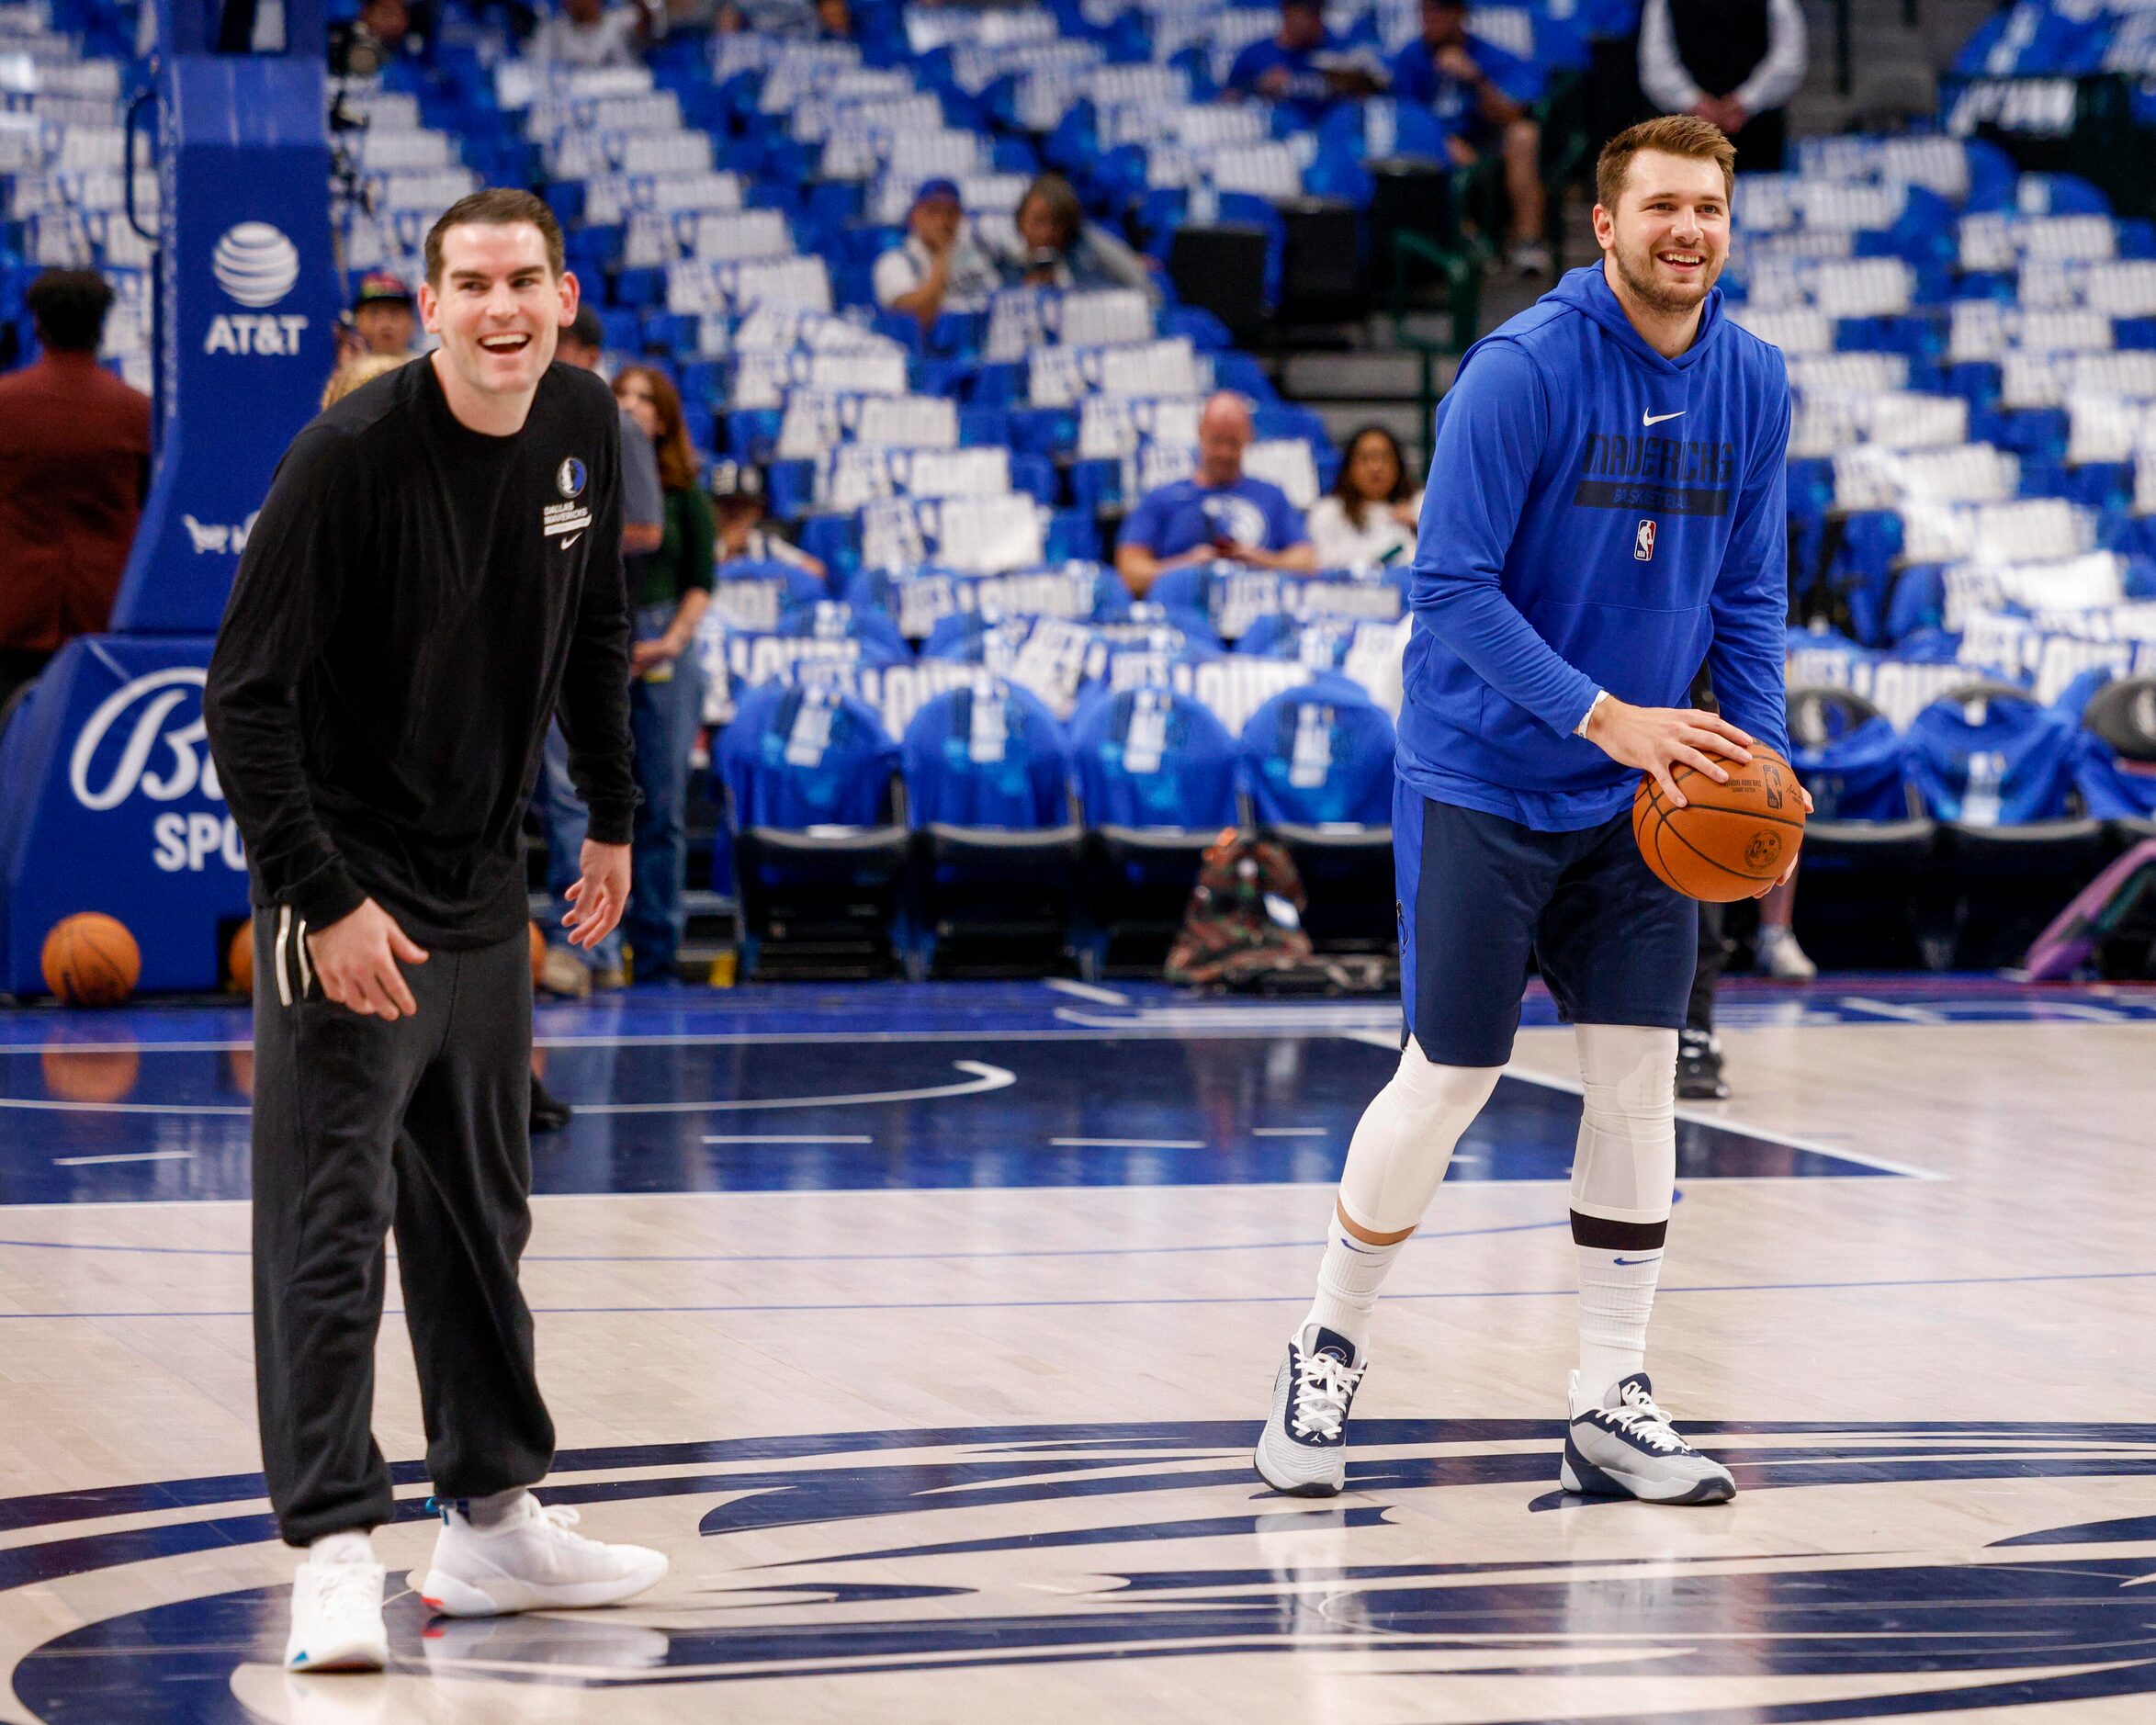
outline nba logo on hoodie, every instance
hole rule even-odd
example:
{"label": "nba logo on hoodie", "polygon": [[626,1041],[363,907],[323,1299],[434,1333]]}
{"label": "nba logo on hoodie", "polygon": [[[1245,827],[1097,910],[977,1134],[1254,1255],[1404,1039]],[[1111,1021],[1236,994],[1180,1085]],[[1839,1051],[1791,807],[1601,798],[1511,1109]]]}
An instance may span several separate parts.
{"label": "nba logo on hoodie", "polygon": [[1653,519],[1640,521],[1636,529],[1634,556],[1637,560],[1644,561],[1651,560],[1654,554],[1657,527]]}

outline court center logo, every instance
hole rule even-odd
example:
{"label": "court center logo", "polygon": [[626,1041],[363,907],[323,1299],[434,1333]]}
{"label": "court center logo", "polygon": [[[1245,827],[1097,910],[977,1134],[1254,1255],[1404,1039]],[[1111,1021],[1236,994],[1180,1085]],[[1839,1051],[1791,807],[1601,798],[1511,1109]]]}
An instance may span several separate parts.
{"label": "court center logo", "polygon": [[[641,1690],[680,1712],[683,1687],[705,1688],[715,1709],[745,1681],[834,1685],[912,1674],[964,1708],[969,1677],[1036,1662],[1044,1673],[1159,1658],[1373,1657],[1398,1679],[1533,1682],[1536,1715],[1728,1725],[1733,1686],[1770,1694],[1777,1720],[1910,1717],[2156,1693],[2155,1523],[2144,1515],[2008,1530],[1972,1551],[1959,1491],[1990,1496],[1992,1481],[2074,1481],[2092,1505],[2127,1507],[2156,1470],[2156,1425],[2041,1423],[1701,1423],[1693,1428],[1765,1509],[1747,1543],[1672,1557],[1633,1553],[1601,1529],[1584,1554],[1544,1513],[1621,1519],[1637,1506],[1566,1496],[1554,1488],[1559,1421],[1370,1419],[1360,1423],[1346,1498],[1316,1505],[1258,1492],[1248,1468],[1249,1421],[1036,1426],[815,1434],[562,1453],[542,1497],[580,1506],[676,1500],[669,1519],[717,1543],[678,1558],[671,1593],[592,1618],[434,1620],[394,1577],[382,1717],[414,1717],[433,1678],[530,1695],[533,1685],[615,1693],[607,1715]],[[0,1500],[0,1591],[103,1572],[102,1595],[124,1600],[139,1563],[151,1603],[56,1637],[16,1667],[16,1695],[39,1718],[126,1717],[184,1692],[206,1725],[280,1716],[287,1584],[170,1598],[170,1559],[277,1541],[253,1475]],[[1863,1526],[1902,1529],[1841,1553],[1769,1531],[1791,1523],[1785,1494],[1818,1498],[1827,1526],[1859,1509]],[[1461,1534],[1433,1553],[1428,1528],[1487,1526],[1427,1497],[1429,1492],[1506,1493],[1525,1522],[1507,1536]],[[403,1463],[397,1521],[424,1520],[423,1468]],[[1627,1713],[1609,1676],[1653,1682],[1653,1714]]]}

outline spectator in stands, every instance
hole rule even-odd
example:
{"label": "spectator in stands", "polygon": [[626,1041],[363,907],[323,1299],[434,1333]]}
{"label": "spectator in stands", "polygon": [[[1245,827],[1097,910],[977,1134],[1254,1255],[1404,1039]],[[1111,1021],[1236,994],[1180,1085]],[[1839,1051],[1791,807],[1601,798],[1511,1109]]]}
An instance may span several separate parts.
{"label": "spectator in stands", "polygon": [[1359,568],[1405,563],[1415,551],[1422,490],[1412,483],[1398,441],[1384,427],[1371,424],[1357,431],[1348,441],[1334,490],[1315,504],[1306,523],[1320,568]]}
{"label": "spectator in stands", "polygon": [[1278,487],[1243,472],[1244,455],[1254,435],[1249,404],[1238,394],[1222,390],[1208,400],[1200,417],[1197,471],[1193,478],[1165,485],[1147,494],[1123,522],[1116,553],[1116,569],[1135,597],[1143,598],[1159,575],[1177,567],[1226,558],[1267,569],[1311,571],[1320,567],[1300,513]]}
{"label": "spectator in stands", "polygon": [[1545,240],[1546,205],[1540,168],[1541,129],[1530,111],[1542,95],[1542,74],[1535,65],[1468,32],[1465,0],[1421,0],[1419,35],[1403,48],[1391,63],[1391,90],[1396,98],[1427,107],[1447,130],[1449,146],[1457,165],[1470,165],[1493,146],[1501,153],[1511,225],[1509,262],[1520,276],[1548,275],[1552,264]]}
{"label": "spectator in stands", "polygon": [[149,479],[152,407],[148,398],[98,366],[96,355],[114,292],[100,275],[90,270],[47,270],[25,295],[42,352],[38,361],[0,378],[0,709],[71,637],[105,630],[132,542]]}
{"label": "spectator in stands", "polygon": [[409,356],[417,330],[412,290],[398,276],[384,270],[365,274],[356,292],[352,308],[352,327],[364,353],[401,358]]}
{"label": "spectator in stands", "polygon": [[1647,0],[1642,16],[1639,47],[1639,78],[1643,91],[1664,112],[1690,114],[1719,126],[1736,144],[1739,168],[1747,172],[1779,172],[1783,165],[1787,130],[1784,107],[1802,86],[1807,70],[1807,33],[1799,0]]}
{"label": "spectator in stands", "polygon": [[1100,224],[1086,222],[1080,202],[1068,179],[1052,171],[1040,174],[1027,188],[1015,211],[1013,224],[1021,249],[1017,255],[1005,260],[1007,276],[1017,285],[1067,289],[1134,288],[1158,301],[1161,289],[1139,254]]}
{"label": "spectator in stands", "polygon": [[333,25],[328,32],[331,72],[341,77],[366,78],[374,76],[419,46],[412,30],[408,0],[363,0],[356,18]]}
{"label": "spectator in stands", "polygon": [[1252,96],[1266,97],[1291,108],[1305,125],[1316,125],[1338,99],[1371,95],[1383,86],[1376,65],[1332,35],[1326,26],[1322,0],[1281,0],[1281,25],[1275,36],[1248,43],[1237,55],[1228,75],[1225,94],[1232,98]]}
{"label": "spectator in stands", "polygon": [[640,6],[607,6],[604,0],[560,0],[560,11],[541,22],[529,39],[528,51],[533,59],[563,66],[581,68],[626,67],[641,64],[640,51],[649,36],[649,14]]}
{"label": "spectator in stands", "polygon": [[[547,946],[539,978],[540,987],[556,997],[584,1000],[595,989],[617,989],[626,981],[618,930],[587,950],[570,944],[563,920],[570,908],[566,890],[581,876],[580,859],[588,827],[588,814],[569,775],[567,741],[558,724],[549,727],[534,800],[548,847],[548,885],[556,912],[546,929]],[[633,593],[640,589],[644,558],[661,545],[666,510],[655,449],[641,423],[624,405],[620,411],[625,573]],[[587,302],[558,336],[557,360],[595,373],[599,371],[604,328],[596,311]]]}
{"label": "spectator in stands", "polygon": [[617,374],[614,390],[654,448],[666,504],[662,544],[647,560],[631,600],[637,640],[631,650],[631,719],[637,779],[642,796],[634,831],[634,879],[628,908],[621,925],[638,982],[673,979],[683,923],[686,852],[685,807],[690,753],[701,726],[703,682],[693,646],[696,626],[709,602],[716,526],[710,503],[699,483],[679,396],[668,378],[649,366],[633,364]]}
{"label": "spectator in stands", "polygon": [[951,178],[927,180],[917,192],[908,216],[908,238],[876,258],[872,279],[876,300],[883,309],[912,314],[926,331],[945,311],[963,312],[981,310],[1001,281],[994,261],[965,225],[959,187]]}
{"label": "spectator in stands", "polygon": [[814,10],[817,35],[826,40],[852,40],[855,37],[854,25],[848,0],[816,0]]}
{"label": "spectator in stands", "polygon": [[339,364],[324,385],[320,405],[325,410],[376,379],[397,370],[409,361],[410,355],[367,353],[363,352],[347,357]]}
{"label": "spectator in stands", "polygon": [[740,561],[783,564],[801,569],[819,580],[828,573],[823,563],[762,525],[765,511],[765,480],[761,469],[751,464],[723,459],[713,464],[707,485],[717,516],[715,557],[719,563]]}

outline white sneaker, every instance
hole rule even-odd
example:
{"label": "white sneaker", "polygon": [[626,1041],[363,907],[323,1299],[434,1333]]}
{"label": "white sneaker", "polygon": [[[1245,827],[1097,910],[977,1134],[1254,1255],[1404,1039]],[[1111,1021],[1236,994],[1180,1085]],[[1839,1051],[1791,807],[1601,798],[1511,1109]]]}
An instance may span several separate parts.
{"label": "white sneaker", "polygon": [[334,1671],[380,1671],[386,1664],[389,1652],[381,1606],[385,1576],[383,1566],[365,1557],[310,1558],[298,1569],[293,1588],[290,1631],[285,1655],[286,1670],[299,1672]]}
{"label": "white sneaker", "polygon": [[1574,1494],[1628,1496],[1649,1502],[1692,1505],[1726,1503],[1734,1494],[1733,1477],[1720,1463],[1696,1450],[1675,1430],[1666,1414],[1654,1402],[1650,1379],[1644,1371],[1631,1372],[1611,1386],[1599,1405],[1581,1405],[1579,1374],[1575,1370],[1569,1378],[1570,1418],[1560,1477],[1563,1489]]}
{"label": "white sneaker", "polygon": [[1791,929],[1769,925],[1760,930],[1755,945],[1755,959],[1760,968],[1775,978],[1808,982],[1816,978],[1817,967],[1797,942]]}
{"label": "white sneaker", "polygon": [[437,1504],[444,1523],[428,1572],[412,1584],[428,1607],[450,1617],[483,1617],[536,1609],[584,1608],[615,1604],[644,1592],[665,1575],[669,1560],[658,1551],[632,1545],[606,1545],[572,1532],[579,1514],[569,1506],[543,1506],[527,1493],[496,1527],[482,1531],[448,1501]]}
{"label": "white sneaker", "polygon": [[1332,1496],[1344,1489],[1346,1468],[1346,1425],[1353,1396],[1367,1368],[1367,1359],[1358,1359],[1353,1344],[1331,1330],[1308,1324],[1293,1336],[1276,1377],[1273,1405],[1252,1457],[1257,1472],[1276,1491],[1297,1496]]}

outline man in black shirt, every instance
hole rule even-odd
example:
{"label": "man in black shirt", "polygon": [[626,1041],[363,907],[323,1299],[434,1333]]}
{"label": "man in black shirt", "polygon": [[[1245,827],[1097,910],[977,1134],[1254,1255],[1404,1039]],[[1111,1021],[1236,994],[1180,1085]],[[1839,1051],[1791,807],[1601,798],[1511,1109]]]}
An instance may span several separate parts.
{"label": "man in black shirt", "polygon": [[587,947],[614,929],[628,895],[633,809],[616,409],[603,381],[551,361],[578,292],[552,213],[528,193],[495,189],[460,200],[428,234],[420,311],[441,348],[344,399],[300,433],[281,462],[241,563],[209,677],[204,709],[219,773],[246,842],[257,912],[253,1152],[256,1361],[267,1487],[285,1539],[309,1551],[295,1583],[290,1668],[378,1668],[387,1657],[370,1529],[391,1516],[390,1479],[369,1429],[387,1232],[393,1226],[444,1529],[417,1592],[452,1616],[607,1604],[642,1591],[665,1573],[660,1553],[583,1539],[525,1490],[548,1471],[555,1435],[538,1388],[517,1264],[528,1233],[531,986],[519,819],[558,702],[575,785],[592,813],[569,923]]}

